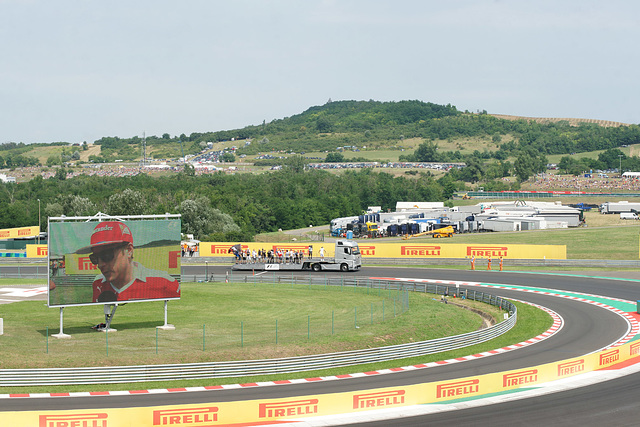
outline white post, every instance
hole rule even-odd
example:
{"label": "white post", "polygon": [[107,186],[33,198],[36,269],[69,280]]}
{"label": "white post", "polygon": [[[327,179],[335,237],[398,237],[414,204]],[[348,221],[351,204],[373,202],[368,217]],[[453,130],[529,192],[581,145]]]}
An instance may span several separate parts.
{"label": "white post", "polygon": [[3,318],[0,318],[0,335],[3,335]]}
{"label": "white post", "polygon": [[66,339],[71,338],[71,336],[63,333],[63,308],[65,307],[60,307],[60,332],[57,334],[53,334],[52,336],[59,339]]}
{"label": "white post", "polygon": [[168,324],[167,320],[168,318],[168,300],[164,300],[164,325],[156,327],[159,329],[166,330],[175,330],[175,326],[171,324]]}

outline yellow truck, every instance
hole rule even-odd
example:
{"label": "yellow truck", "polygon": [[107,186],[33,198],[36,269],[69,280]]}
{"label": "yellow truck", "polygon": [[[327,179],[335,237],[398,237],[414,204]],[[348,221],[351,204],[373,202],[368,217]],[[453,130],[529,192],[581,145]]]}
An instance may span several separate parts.
{"label": "yellow truck", "polygon": [[454,230],[452,226],[447,226],[442,228],[436,229],[415,234],[410,234],[403,236],[403,239],[406,240],[410,239],[412,237],[416,237],[430,235],[434,238],[449,237],[453,237],[454,233]]}

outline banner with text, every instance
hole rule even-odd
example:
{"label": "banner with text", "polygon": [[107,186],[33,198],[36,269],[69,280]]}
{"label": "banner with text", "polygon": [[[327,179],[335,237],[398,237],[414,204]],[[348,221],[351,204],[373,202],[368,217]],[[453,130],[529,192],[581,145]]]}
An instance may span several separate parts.
{"label": "banner with text", "polygon": [[39,234],[39,227],[35,226],[29,227],[24,227],[4,229],[0,229],[0,239],[20,238],[31,237],[37,237]]}
{"label": "banner with text", "polygon": [[105,408],[99,406],[74,410],[6,411],[0,415],[5,424],[14,427],[54,427],[87,426],[104,427],[127,426],[146,427],[176,425],[193,427],[243,425],[259,425],[300,421],[309,417],[327,416],[396,408],[412,405],[434,404],[444,404],[466,399],[477,399],[485,396],[511,392],[516,389],[538,387],[543,383],[563,379],[595,370],[610,369],[616,365],[625,362],[637,363],[640,356],[640,342],[636,341],[615,348],[574,358],[521,369],[434,382],[383,388],[324,394],[256,400],[219,402],[212,397],[210,402],[181,405],[129,408]]}
{"label": "banner with text", "polygon": [[26,256],[29,258],[47,258],[48,254],[48,245],[28,244],[26,246]]}
{"label": "banner with text", "polygon": [[[566,245],[487,244],[454,244],[434,242],[433,244],[427,243],[380,243],[369,241],[358,243],[363,258],[481,258],[530,259],[566,259]],[[316,257],[321,247],[325,248],[325,256],[334,257],[334,246],[331,242],[309,244],[297,243],[264,243],[246,242],[241,244],[242,250],[283,250],[302,251],[306,256],[311,245],[313,253]],[[200,255],[205,257],[230,256],[229,250],[234,243],[212,242],[200,242]]]}

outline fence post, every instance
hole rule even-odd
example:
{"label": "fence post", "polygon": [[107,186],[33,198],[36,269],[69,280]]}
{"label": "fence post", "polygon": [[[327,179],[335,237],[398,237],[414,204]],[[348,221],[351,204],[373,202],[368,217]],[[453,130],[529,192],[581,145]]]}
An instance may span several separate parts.
{"label": "fence post", "polygon": [[332,336],[334,333],[334,312],[332,309]]}
{"label": "fence post", "polygon": [[354,307],[354,329],[357,329],[358,328],[357,323],[357,307],[358,306]]}

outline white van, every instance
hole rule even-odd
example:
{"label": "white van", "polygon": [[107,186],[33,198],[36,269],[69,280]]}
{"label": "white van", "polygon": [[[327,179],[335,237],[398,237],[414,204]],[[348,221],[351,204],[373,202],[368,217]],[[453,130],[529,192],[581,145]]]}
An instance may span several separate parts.
{"label": "white van", "polygon": [[634,220],[638,220],[639,218],[637,214],[636,213],[626,212],[622,212],[624,213],[620,213],[620,219],[627,220],[627,219]]}

